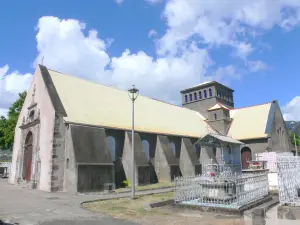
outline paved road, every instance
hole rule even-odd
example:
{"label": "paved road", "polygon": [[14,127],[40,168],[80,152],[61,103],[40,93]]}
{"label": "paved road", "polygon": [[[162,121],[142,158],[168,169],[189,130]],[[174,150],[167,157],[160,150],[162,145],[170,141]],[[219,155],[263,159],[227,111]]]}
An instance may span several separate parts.
{"label": "paved road", "polygon": [[[128,196],[131,194],[127,193],[108,195],[74,195],[66,193],[49,193],[36,190],[32,190],[13,185],[8,184],[6,180],[0,180],[0,218],[9,224],[19,223],[21,225],[101,225],[132,225],[136,223],[118,220],[117,220],[107,216],[90,212],[81,208],[80,205],[83,201]],[[137,195],[170,191],[172,189],[166,189],[162,191],[160,190],[138,192]]]}

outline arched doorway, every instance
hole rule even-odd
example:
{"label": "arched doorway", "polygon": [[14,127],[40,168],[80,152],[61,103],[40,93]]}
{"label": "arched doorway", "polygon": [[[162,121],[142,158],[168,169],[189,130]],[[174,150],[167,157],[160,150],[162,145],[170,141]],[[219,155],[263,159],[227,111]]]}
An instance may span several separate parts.
{"label": "arched doorway", "polygon": [[241,155],[242,169],[248,169],[249,164],[248,161],[252,160],[252,153],[250,148],[248,147],[243,147],[241,151]]}
{"label": "arched doorway", "polygon": [[33,144],[33,135],[31,131],[27,134],[25,141],[24,155],[23,168],[23,179],[27,181],[28,183],[31,179],[31,174],[32,162]]}

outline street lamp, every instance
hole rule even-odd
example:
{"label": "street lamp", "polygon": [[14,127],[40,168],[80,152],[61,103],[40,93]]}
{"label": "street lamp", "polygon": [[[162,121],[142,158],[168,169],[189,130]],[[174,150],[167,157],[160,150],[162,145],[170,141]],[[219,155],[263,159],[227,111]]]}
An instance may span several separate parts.
{"label": "street lamp", "polygon": [[132,88],[128,90],[128,94],[130,99],[131,99],[132,103],[132,199],[135,199],[135,162],[134,145],[134,103],[137,98],[139,94],[139,91],[136,87],[135,89],[135,85],[132,85]]}
{"label": "street lamp", "polygon": [[[295,146],[296,156],[298,156],[297,146],[296,143],[296,139],[295,132],[293,132],[294,138],[294,142]],[[293,130],[295,123],[293,120],[291,123],[291,127]]]}

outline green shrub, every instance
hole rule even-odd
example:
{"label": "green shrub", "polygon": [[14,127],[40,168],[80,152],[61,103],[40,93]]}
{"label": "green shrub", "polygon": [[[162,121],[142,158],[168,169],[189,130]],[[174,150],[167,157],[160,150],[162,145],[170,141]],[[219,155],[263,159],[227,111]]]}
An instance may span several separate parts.
{"label": "green shrub", "polygon": [[129,180],[125,180],[121,183],[125,186],[123,187],[129,187],[130,185],[130,184]]}

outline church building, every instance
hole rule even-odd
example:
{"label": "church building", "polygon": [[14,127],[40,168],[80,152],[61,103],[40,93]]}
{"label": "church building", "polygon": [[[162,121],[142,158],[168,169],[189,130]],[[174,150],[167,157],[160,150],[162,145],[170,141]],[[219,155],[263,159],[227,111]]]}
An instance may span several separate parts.
{"label": "church building", "polygon": [[131,157],[132,136],[131,129],[132,122],[131,111],[132,103],[128,96],[128,92],[71,76],[49,69],[42,65],[38,65],[35,72],[16,126],[12,160],[12,169],[9,182],[15,184],[26,183],[29,187],[47,191],[88,192],[102,190],[106,184],[114,184],[119,188],[125,180],[131,180],[132,166],[136,168],[136,183],[140,185],[173,180],[177,176],[193,176],[201,173],[204,165],[208,164],[211,158],[218,162],[219,149],[199,145],[199,140],[204,139],[209,136],[227,143],[224,147],[228,154],[232,154],[232,148],[238,151],[238,161],[229,161],[233,164],[240,164],[244,170],[248,167],[248,161],[255,157],[255,153],[269,151],[291,151],[288,135],[279,105],[275,100],[269,103],[241,108],[234,108],[233,90],[215,81],[206,82],[181,91],[182,101],[182,106],[177,106],[139,95],[135,102],[135,128],[134,141],[135,161],[133,165]]}

